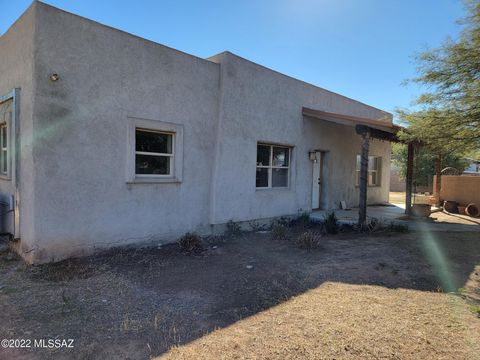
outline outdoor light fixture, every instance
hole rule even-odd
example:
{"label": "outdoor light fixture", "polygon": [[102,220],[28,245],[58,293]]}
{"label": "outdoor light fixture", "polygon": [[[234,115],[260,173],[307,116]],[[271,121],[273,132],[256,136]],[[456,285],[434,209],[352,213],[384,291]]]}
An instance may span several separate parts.
{"label": "outdoor light fixture", "polygon": [[317,161],[316,152],[312,151],[311,151],[307,154],[309,154],[309,159],[312,161],[316,163]]}
{"label": "outdoor light fixture", "polygon": [[56,73],[54,73],[50,75],[50,80],[54,82],[59,80],[59,75]]}

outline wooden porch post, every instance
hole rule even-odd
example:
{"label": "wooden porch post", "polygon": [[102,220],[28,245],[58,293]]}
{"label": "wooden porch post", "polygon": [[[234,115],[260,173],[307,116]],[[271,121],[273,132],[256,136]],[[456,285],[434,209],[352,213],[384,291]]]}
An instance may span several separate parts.
{"label": "wooden porch post", "polygon": [[435,203],[436,206],[439,207],[441,206],[441,187],[442,167],[442,154],[440,151],[437,156],[435,164],[436,180],[434,185]]}
{"label": "wooden porch post", "polygon": [[359,212],[359,224],[362,225],[366,224],[367,208],[367,198],[368,176],[368,161],[369,149],[370,131],[367,130],[362,133],[362,142],[361,161],[360,174],[359,185],[360,189]]}
{"label": "wooden porch post", "polygon": [[412,214],[412,188],[413,178],[414,156],[414,146],[412,142],[409,142],[408,145],[407,161],[406,182],[406,199],[405,204],[406,202],[405,214],[410,215]]}

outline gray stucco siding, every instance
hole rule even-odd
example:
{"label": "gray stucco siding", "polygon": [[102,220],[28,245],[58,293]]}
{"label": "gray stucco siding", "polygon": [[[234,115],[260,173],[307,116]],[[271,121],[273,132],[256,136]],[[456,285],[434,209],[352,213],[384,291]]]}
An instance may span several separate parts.
{"label": "gray stucco siding", "polygon": [[[3,231],[15,232],[15,236],[21,236],[23,240],[21,244],[17,242],[16,247],[26,249],[30,247],[34,240],[32,225],[34,218],[33,210],[30,206],[34,201],[34,191],[33,184],[34,174],[30,171],[33,161],[30,144],[33,136],[32,121],[34,102],[33,95],[33,73],[34,37],[36,20],[35,15],[35,9],[32,5],[0,38],[0,96],[4,96],[16,90],[16,104],[13,110],[16,116],[17,130],[11,128],[8,130],[10,134],[9,156],[13,165],[14,146],[18,144],[18,150],[15,167],[11,169],[8,178],[0,178],[0,192],[4,200],[13,195],[15,200],[16,212],[18,217],[16,222],[14,218],[15,213],[9,213],[3,218],[4,227]],[[20,213],[23,221],[19,223]],[[19,137],[20,132],[22,136],[22,143]]]}
{"label": "gray stucco siding", "polygon": [[[214,180],[216,196],[212,205],[212,223],[224,223],[230,219],[247,220],[292,214],[311,210],[312,165],[307,153],[314,149],[327,150],[326,161],[326,184],[328,191],[326,208],[338,208],[340,200],[346,200],[350,207],[358,204],[358,189],[355,185],[355,170],[356,156],[360,148],[360,139],[352,127],[312,119],[304,118],[301,110],[303,106],[344,114],[381,119],[389,115],[382,111],[283,75],[227,52],[210,59],[221,64],[222,111],[219,123],[219,138],[225,139],[218,148],[216,153],[218,168]],[[288,189],[255,189],[256,147],[258,142],[292,145],[291,183]],[[382,186],[369,188],[369,203],[388,202],[388,173],[383,171]],[[390,145],[386,143],[372,142],[372,152],[383,157],[384,169],[389,167]]]}
{"label": "gray stucco siding", "polygon": [[[35,231],[40,252],[35,256],[41,258],[51,253],[61,257],[68,253],[87,251],[97,248],[153,240],[171,241],[187,231],[206,232],[209,228],[208,209],[217,108],[219,74],[218,65],[147,41],[42,5],[38,12],[36,68],[36,102],[35,131],[44,135],[34,148],[36,183]],[[132,183],[127,177],[128,140],[127,133],[132,118],[175,124],[183,127],[183,148],[193,150],[184,152],[182,162],[182,182],[153,184]],[[61,79],[55,83],[49,80],[50,73],[58,73]],[[59,56],[58,49],[65,55]]]}
{"label": "gray stucco siding", "polygon": [[[42,262],[91,253],[99,249],[128,244],[172,242],[189,230],[208,235],[230,220],[245,221],[291,215],[312,209],[312,163],[307,153],[316,149],[325,150],[325,192],[322,207],[337,208],[342,199],[350,206],[358,204],[358,189],[355,185],[355,166],[360,147],[360,138],[351,127],[301,116],[303,107],[391,122],[391,115],[367,105],[281,74],[227,52],[205,60],[111,28],[34,1],[30,8],[0,40],[0,94],[20,87],[20,116],[19,207],[21,238],[15,246],[28,262]],[[145,179],[135,175],[135,128],[169,132],[174,140],[174,172],[171,177]],[[291,149],[289,184],[287,188],[256,189],[257,143],[286,145]],[[382,157],[382,185],[368,188],[368,203],[387,202],[391,144],[373,140],[370,154]],[[0,194],[4,197],[16,192],[12,182],[0,179]],[[60,77],[56,82],[49,77],[54,73]]]}

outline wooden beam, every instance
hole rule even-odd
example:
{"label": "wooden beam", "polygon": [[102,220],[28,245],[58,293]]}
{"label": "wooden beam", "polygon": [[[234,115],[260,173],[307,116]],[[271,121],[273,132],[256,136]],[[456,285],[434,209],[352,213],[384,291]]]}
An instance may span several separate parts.
{"label": "wooden beam", "polygon": [[413,143],[409,143],[408,146],[407,160],[406,183],[406,197],[405,202],[406,206],[405,210],[405,214],[412,215],[412,193],[414,162],[414,148],[415,148]]}
{"label": "wooden beam", "polygon": [[434,191],[435,195],[435,204],[438,208],[439,207],[443,204],[441,204],[441,187],[442,167],[442,154],[443,153],[439,152],[436,159],[435,164],[435,169],[436,175],[435,180],[436,180],[434,185],[435,187]]}
{"label": "wooden beam", "polygon": [[366,225],[367,209],[367,199],[368,177],[368,163],[369,149],[370,131],[366,130],[361,133],[362,137],[361,162],[360,174],[359,185],[360,190],[359,203],[359,225]]}
{"label": "wooden beam", "polygon": [[374,138],[387,141],[394,142],[401,142],[398,138],[395,133],[393,133],[374,128],[371,127],[366,125],[356,125],[355,128],[357,134],[362,135],[367,132],[369,132],[371,138]]}
{"label": "wooden beam", "polygon": [[302,107],[302,114],[305,116],[318,119],[329,121],[333,121],[338,120],[346,123],[344,124],[354,125],[358,124],[369,125],[386,129],[387,131],[396,132],[402,128],[392,123],[391,119],[388,114],[381,118],[368,118],[324,111],[312,109],[310,108]]}

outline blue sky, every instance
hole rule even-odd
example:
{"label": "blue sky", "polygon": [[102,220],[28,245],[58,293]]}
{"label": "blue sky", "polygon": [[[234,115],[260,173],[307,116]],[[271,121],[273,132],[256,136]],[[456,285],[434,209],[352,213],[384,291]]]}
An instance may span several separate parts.
{"label": "blue sky", "polygon": [[[460,29],[455,20],[465,15],[462,0],[243,0],[235,1],[207,0],[203,1],[183,0],[132,1],[128,0],[48,0],[44,2],[63,9],[177,49],[202,57],[206,57],[227,50],[278,71],[391,112],[395,107],[408,107],[420,89],[414,85],[402,86],[402,81],[415,75],[414,54],[424,49],[437,46],[448,36],[457,37]],[[30,4],[30,0],[0,0],[2,11],[0,15],[0,33],[4,33]]]}

